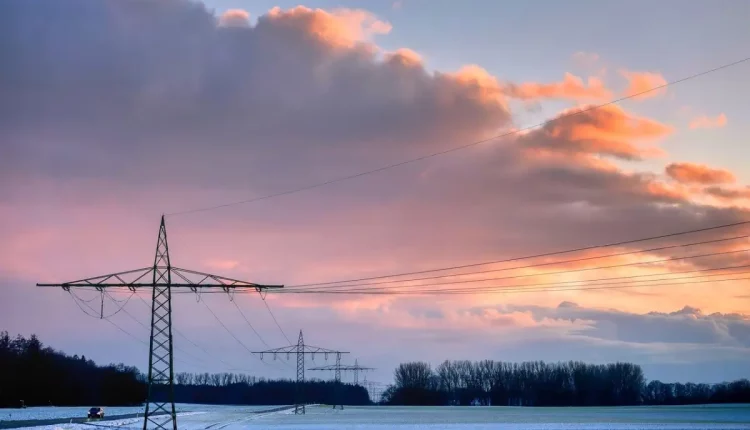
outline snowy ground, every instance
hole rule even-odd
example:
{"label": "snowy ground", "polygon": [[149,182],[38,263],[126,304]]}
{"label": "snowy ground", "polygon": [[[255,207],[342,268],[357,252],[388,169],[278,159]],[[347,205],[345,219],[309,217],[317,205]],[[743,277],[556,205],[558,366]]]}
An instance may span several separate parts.
{"label": "snowy ground", "polygon": [[[308,406],[306,415],[294,415],[292,410],[277,412],[259,412],[259,407],[224,407],[193,405],[190,412],[181,412],[178,417],[178,428],[190,430],[291,429],[305,430],[342,429],[375,430],[395,429],[400,430],[431,429],[461,430],[468,429],[484,430],[507,429],[605,429],[609,430],[624,429],[696,430],[701,429],[750,429],[750,405],[655,407],[588,408],[519,408],[497,407],[346,407],[343,411],[321,406]],[[40,427],[27,427],[36,430],[96,430],[91,427],[136,430],[142,428],[142,418],[116,421],[81,424],[68,424]]]}

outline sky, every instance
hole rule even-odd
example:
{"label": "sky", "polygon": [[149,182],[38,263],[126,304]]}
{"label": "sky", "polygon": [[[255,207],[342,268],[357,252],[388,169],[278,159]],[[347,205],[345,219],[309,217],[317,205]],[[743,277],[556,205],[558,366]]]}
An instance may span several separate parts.
{"label": "sky", "polygon": [[[678,232],[750,220],[750,173],[748,169],[749,61],[614,103],[608,102],[743,59],[748,55],[750,4],[743,2],[543,2],[449,1],[295,2],[213,0],[202,3],[175,0],[31,2],[9,0],[0,7],[0,163],[0,329],[15,334],[37,334],[45,344],[104,363],[121,362],[147,369],[148,294],[76,292],[34,286],[39,282],[61,282],[152,265],[160,217],[165,213],[172,265],[260,283],[295,286],[481,263]],[[434,366],[447,359],[633,362],[642,366],[648,380],[715,382],[750,377],[750,282],[720,272],[687,281],[701,271],[747,265],[748,225],[521,262],[545,266],[514,270],[520,263],[493,263],[437,280],[443,288],[479,288],[462,295],[382,295],[270,294],[263,301],[257,294],[175,295],[173,302],[177,371],[240,371],[266,377],[294,377],[292,362],[247,353],[286,345],[302,331],[308,344],[350,352],[343,360],[373,367],[366,379],[389,383],[397,363],[424,359]],[[503,293],[485,288],[640,276],[677,280],[676,284],[633,288]],[[283,193],[482,141],[464,149],[295,193]],[[245,204],[221,205],[280,194]]]}

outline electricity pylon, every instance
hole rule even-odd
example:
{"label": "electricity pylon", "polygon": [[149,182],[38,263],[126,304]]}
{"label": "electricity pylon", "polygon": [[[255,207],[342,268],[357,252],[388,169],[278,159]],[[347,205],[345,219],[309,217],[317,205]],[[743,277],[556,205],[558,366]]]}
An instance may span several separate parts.
{"label": "electricity pylon", "polygon": [[358,364],[358,360],[355,360],[355,365],[342,365],[339,363],[335,364],[335,365],[321,366],[310,368],[307,370],[316,371],[327,371],[334,370],[337,376],[336,377],[339,382],[340,380],[340,371],[349,371],[353,372],[353,381],[355,385],[359,384],[358,376],[360,371],[375,370],[375,368],[361,366]]}
{"label": "electricity pylon", "polygon": [[[278,354],[285,354],[288,360],[291,354],[296,354],[297,368],[297,376],[295,388],[295,414],[305,414],[305,397],[304,393],[305,365],[305,356],[310,354],[314,361],[315,354],[323,354],[326,361],[329,355],[335,355],[336,361],[340,365],[341,354],[347,354],[350,352],[338,351],[314,346],[306,345],[303,338],[302,330],[300,330],[297,344],[263,351],[252,352],[259,355],[262,361],[264,354],[272,354],[275,361]],[[338,373],[338,379],[340,382],[340,373]]]}
{"label": "electricity pylon", "polygon": [[[140,288],[147,288],[152,290],[152,305],[149,350],[148,394],[142,429],[147,430],[149,422],[154,424],[156,429],[177,430],[176,412],[174,401],[174,385],[171,288],[188,288],[194,292],[204,289],[215,289],[219,288],[228,293],[241,289],[254,289],[262,295],[267,289],[284,287],[280,285],[262,285],[171,266],[164,216],[161,216],[154,266],[88,278],[75,281],[56,284],[47,284],[37,283],[37,287],[60,287],[64,290],[70,292],[71,288],[93,288],[101,292],[108,288],[126,287],[133,292]],[[168,419],[162,422],[157,421],[154,417],[168,415]]]}
{"label": "electricity pylon", "polygon": [[[335,372],[336,392],[336,399],[339,406],[343,411],[343,404],[340,393],[341,377],[341,371],[352,371],[354,374],[354,385],[358,385],[358,379],[359,371],[373,370],[376,368],[365,367],[358,365],[358,360],[355,360],[355,365],[342,365],[338,359],[336,364],[332,365],[312,367],[312,368],[307,369],[311,371],[328,371],[332,370]],[[334,405],[334,410],[336,406]]]}
{"label": "electricity pylon", "polygon": [[362,385],[366,388],[370,397],[374,403],[379,403],[382,399],[382,394],[387,385],[383,383],[379,382],[371,381],[364,380]]}

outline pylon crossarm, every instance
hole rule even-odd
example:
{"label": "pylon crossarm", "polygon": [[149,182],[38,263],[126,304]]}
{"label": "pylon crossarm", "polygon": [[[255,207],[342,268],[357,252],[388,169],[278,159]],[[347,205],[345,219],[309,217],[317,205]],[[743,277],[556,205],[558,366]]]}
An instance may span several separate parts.
{"label": "pylon crossarm", "polygon": [[[153,272],[153,267],[149,267],[96,276],[63,283],[37,283],[36,286],[41,287],[61,287],[66,290],[72,287],[90,287],[98,289],[116,287],[130,287],[139,283],[139,281]],[[149,282],[148,286],[153,286]]]}
{"label": "pylon crossarm", "polygon": [[[266,285],[249,282],[212,274],[195,271],[176,267],[172,267],[172,272],[180,275],[190,275],[203,277],[202,279],[195,283],[196,287],[208,286],[204,283],[208,279],[214,280],[215,284],[210,284],[211,286],[236,287],[255,288],[256,290],[265,289],[276,289],[283,288],[283,285]],[[188,276],[182,278],[184,279]]]}
{"label": "pylon crossarm", "polygon": [[[283,288],[283,285],[265,285],[223,277],[221,276],[172,267],[170,271],[184,282],[167,282],[162,271],[166,271],[167,267],[156,266],[102,275],[61,283],[36,283],[37,287],[60,287],[66,290],[73,287],[102,289],[107,288],[119,288],[126,287],[132,290],[139,288],[150,288],[154,287],[154,283],[143,280],[157,271],[157,285],[168,285],[173,288],[192,288],[195,292],[196,288],[221,289],[227,291],[237,288],[250,288],[258,291]],[[190,275],[201,277],[198,279],[192,280]]]}

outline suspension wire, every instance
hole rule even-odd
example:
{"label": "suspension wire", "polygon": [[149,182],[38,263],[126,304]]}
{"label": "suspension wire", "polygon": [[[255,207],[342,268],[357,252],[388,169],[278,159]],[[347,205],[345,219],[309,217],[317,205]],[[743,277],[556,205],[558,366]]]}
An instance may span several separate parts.
{"label": "suspension wire", "polygon": [[[573,253],[601,248],[606,248],[671,237],[726,228],[730,228],[750,224],[750,220],[690,230],[661,235],[597,245],[582,247],[560,251],[556,251],[492,261],[419,271],[406,272],[395,274],[327,282],[290,285],[285,290],[316,286],[326,286],[337,284],[366,281],[422,274],[495,264]],[[506,270],[572,262],[584,261],[588,259],[603,258],[605,257],[590,257],[582,259],[563,260],[553,263],[546,263],[502,269]],[[415,280],[434,279],[442,277],[458,276],[462,274],[453,274],[408,280],[397,280],[379,283],[405,282]],[[648,252],[655,250],[669,249],[666,247],[661,247],[650,250],[642,250],[618,254],[612,254],[607,256],[627,255],[625,254]],[[701,245],[714,242],[713,240],[682,245],[676,245],[672,247]],[[749,237],[747,235],[723,239],[718,239],[718,241],[739,239]],[[487,270],[467,273],[471,274],[492,272],[498,270]],[[372,285],[377,283],[369,283]]]}
{"label": "suspension wire", "polygon": [[265,306],[273,320],[275,324],[281,333],[287,341],[289,345],[292,345],[292,343],[278,322],[273,312],[272,312],[270,307],[265,299],[262,300]]}
{"label": "suspension wire", "polygon": [[[117,329],[148,348],[151,346],[146,342],[126,330],[110,319],[113,315],[105,317],[99,318],[96,319],[102,319],[112,325]],[[67,290],[71,295],[81,311],[90,316],[91,316],[88,312],[83,309],[78,302],[77,298],[71,290]],[[175,358],[174,357],[175,361],[179,361],[185,364],[190,366],[195,367],[195,365],[180,359]],[[93,308],[90,307],[87,303],[82,302],[93,311],[96,312]],[[118,312],[125,309],[123,305]]]}
{"label": "suspension wire", "polygon": [[[556,275],[563,275],[598,270],[637,266],[644,265],[709,257],[734,254],[750,251],[750,248],[728,251],[668,258],[663,259],[626,263],[604,266],[588,267],[577,269],[571,269],[551,272],[531,273],[508,276],[477,279],[461,280],[451,281],[440,283],[424,284],[411,286],[405,285],[385,287],[353,288],[362,285],[372,285],[370,284],[357,284],[337,286],[335,289],[350,291],[375,291],[432,286],[449,285],[491,281],[523,278]],[[276,292],[276,294],[292,294],[307,291],[312,291],[321,292],[334,290],[333,286],[328,288],[303,288]],[[513,268],[507,270],[528,268],[528,266]],[[505,271],[505,269],[499,269],[499,271]]]}
{"label": "suspension wire", "polygon": [[[544,292],[575,291],[601,290],[649,287],[674,286],[680,286],[690,284],[716,283],[723,282],[750,280],[750,277],[743,277],[739,278],[696,281],[673,283],[659,283],[639,285],[607,286],[609,285],[588,287],[584,286],[576,286],[556,288],[527,288],[505,289],[501,288],[487,291],[480,291],[480,293],[495,294],[527,293]],[[401,295],[405,296],[452,295],[476,294],[476,291],[466,290],[449,291],[437,290],[431,291],[303,291],[297,292],[294,294],[345,295],[371,295],[396,296]]]}
{"label": "suspension wire", "polygon": [[[227,370],[240,371],[247,372],[251,372],[250,370],[239,368],[229,363],[224,360],[218,355],[211,354],[208,350],[193,341],[175,327],[173,325],[172,329],[175,333],[200,350],[210,357],[215,358],[223,364],[225,365]],[[146,300],[142,296],[138,295],[137,296],[146,307],[150,310],[150,306]],[[179,348],[176,344],[174,348],[188,355],[192,355],[186,351]],[[145,325],[140,322],[141,321],[135,320],[144,327],[148,329]]]}
{"label": "suspension wire", "polygon": [[210,307],[205,300],[201,301],[213,316],[230,336],[242,346],[250,355],[263,363],[264,365],[268,366],[270,365],[257,357],[255,355],[233,332],[225,325],[214,311]]}
{"label": "suspension wire", "polygon": [[231,303],[233,303],[235,307],[239,312],[247,324],[255,334],[258,338],[265,346],[270,348],[270,347],[250,322],[241,309],[237,304],[235,300],[231,300]]}

